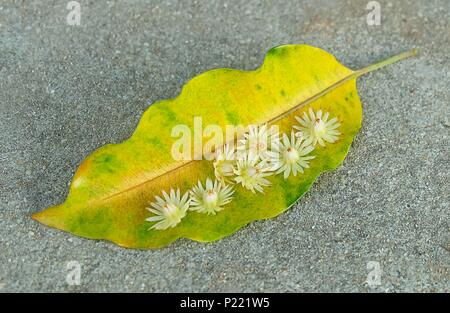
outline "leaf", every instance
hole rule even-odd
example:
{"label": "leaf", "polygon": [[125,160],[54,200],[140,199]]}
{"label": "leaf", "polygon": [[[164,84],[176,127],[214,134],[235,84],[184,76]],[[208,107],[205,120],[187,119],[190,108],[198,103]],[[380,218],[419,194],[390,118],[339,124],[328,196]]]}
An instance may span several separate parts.
{"label": "leaf", "polygon": [[[217,240],[233,233],[250,222],[275,217],[289,208],[306,192],[321,173],[335,169],[344,159],[354,137],[361,127],[362,109],[356,86],[356,79],[361,75],[386,65],[416,54],[415,49],[357,71],[353,71],[342,65],[330,54],[320,49],[305,45],[286,45],[273,48],[267,54],[261,67],[253,71],[244,71],[229,69],[217,69],[198,75],[187,83],[178,97],[158,102],[149,107],[142,117],[133,135],[121,144],[110,144],[100,148],[84,160],[76,172],[71,183],[69,194],[65,202],[33,215],[34,219],[44,224],[87,238],[109,240],[123,247],[138,248],[153,248],[165,246],[179,238],[185,238],[205,242]],[[203,117],[203,125],[217,124],[224,128],[226,124],[241,125],[270,123],[280,125],[280,130],[289,133],[295,122],[294,115],[301,115],[310,108],[321,109],[339,118],[341,136],[336,143],[314,149],[315,159],[310,162],[310,167],[302,174],[284,179],[283,175],[271,176],[272,186],[266,188],[264,195],[252,193],[248,190],[236,185],[235,199],[216,215],[208,215],[190,211],[177,227],[164,230],[149,230],[151,223],[144,220],[152,214],[145,209],[161,191],[177,185],[185,192],[200,180],[205,181],[207,177],[214,177],[212,162],[207,160],[189,161],[174,161],[171,154],[171,147],[176,138],[171,138],[171,129],[178,124],[187,124],[192,130],[194,117],[199,116]]]}

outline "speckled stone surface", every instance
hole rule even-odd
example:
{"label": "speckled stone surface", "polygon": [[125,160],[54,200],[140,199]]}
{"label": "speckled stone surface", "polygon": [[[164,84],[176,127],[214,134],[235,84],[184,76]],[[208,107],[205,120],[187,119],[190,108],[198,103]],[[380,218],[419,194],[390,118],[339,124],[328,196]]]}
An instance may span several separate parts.
{"label": "speckled stone surface", "polygon": [[[65,1],[17,1],[5,0],[0,6],[0,291],[219,291],[340,291],[351,292],[450,291],[449,181],[450,81],[450,1],[381,1],[381,26],[367,26],[367,1],[268,1],[91,1],[81,0],[81,26],[67,26]],[[107,242],[87,240],[43,226],[29,218],[32,213],[63,201],[71,178],[79,163],[96,148],[108,143],[117,143],[131,135],[142,113],[152,101],[176,96],[185,82],[197,74],[216,67],[252,69],[258,66],[268,48],[285,43],[304,43],[320,47],[332,53],[346,66],[358,68],[414,47],[420,48],[420,56],[367,75],[357,80],[364,111],[363,126],[344,163],[338,170],[322,175],[303,199],[288,211],[274,219],[253,223],[221,241],[207,244],[181,240],[163,249],[146,251],[126,250]],[[372,287],[366,285],[368,261],[380,262],[382,284]],[[71,286],[66,283],[67,262],[73,260],[81,265],[81,285]]]}

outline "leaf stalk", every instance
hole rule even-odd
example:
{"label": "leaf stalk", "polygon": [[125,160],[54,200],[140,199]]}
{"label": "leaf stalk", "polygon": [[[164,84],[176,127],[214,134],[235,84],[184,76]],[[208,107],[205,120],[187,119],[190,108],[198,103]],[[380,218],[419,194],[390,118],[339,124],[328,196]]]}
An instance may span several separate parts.
{"label": "leaf stalk", "polygon": [[386,66],[397,62],[410,57],[416,56],[418,53],[418,49],[412,49],[412,50],[401,53],[379,62],[373,64],[363,68],[355,72],[355,73],[358,77],[365,74],[376,70]]}

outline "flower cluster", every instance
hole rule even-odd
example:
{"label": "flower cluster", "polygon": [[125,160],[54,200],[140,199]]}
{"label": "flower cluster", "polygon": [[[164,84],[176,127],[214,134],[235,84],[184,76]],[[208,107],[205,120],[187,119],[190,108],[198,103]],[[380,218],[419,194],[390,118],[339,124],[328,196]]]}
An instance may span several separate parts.
{"label": "flower cluster", "polygon": [[232,201],[234,190],[232,184],[240,185],[254,193],[261,192],[272,183],[266,177],[282,173],[285,180],[291,175],[296,176],[309,167],[309,162],[316,157],[311,154],[317,144],[324,147],[328,143],[333,143],[338,140],[340,133],[337,129],[341,125],[336,117],[330,119],[329,112],[324,113],[320,110],[315,113],[311,107],[302,117],[294,116],[300,125],[294,125],[290,134],[283,133],[281,137],[272,128],[268,129],[267,125],[257,126],[250,126],[243,138],[238,141],[236,149],[228,144],[217,150],[213,162],[215,179],[207,178],[204,186],[200,180],[193,188],[182,195],[179,189],[175,190],[171,188],[169,192],[162,191],[163,197],[156,196],[155,200],[147,210],[155,214],[145,220],[151,222],[157,222],[150,229],[162,230],[176,226],[186,215],[188,211],[194,211],[205,214],[214,215],[223,210],[226,205]]}

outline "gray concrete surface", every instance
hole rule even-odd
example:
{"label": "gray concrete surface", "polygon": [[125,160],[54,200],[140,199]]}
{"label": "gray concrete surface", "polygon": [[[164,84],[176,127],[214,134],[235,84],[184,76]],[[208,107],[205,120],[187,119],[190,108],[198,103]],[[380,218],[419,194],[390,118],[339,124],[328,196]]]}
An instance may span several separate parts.
{"label": "gray concrete surface", "polygon": [[[5,0],[0,6],[0,291],[256,291],[304,291],[421,292],[450,291],[449,183],[450,73],[450,1],[381,1],[381,26],[367,26],[366,21],[366,1],[273,1],[134,1],[81,1],[81,26],[66,26],[66,1],[17,1]],[[252,69],[258,66],[269,48],[284,43],[307,43],[328,50],[346,65],[357,68],[414,47],[419,48],[422,55],[360,78],[358,86],[364,109],[363,127],[342,167],[321,177],[306,196],[292,209],[275,219],[254,223],[226,239],[208,244],[182,240],[163,249],[147,251],[126,250],[106,242],[86,240],[43,226],[30,219],[30,214],[64,200],[69,182],[78,164],[95,149],[107,143],[122,141],[132,133],[142,113],[151,101],[176,96],[185,82],[196,74],[217,67]],[[369,261],[379,262],[382,270],[381,285],[373,288],[364,283],[369,272],[366,266]],[[68,286],[66,263],[72,259],[81,263],[81,286]]]}

